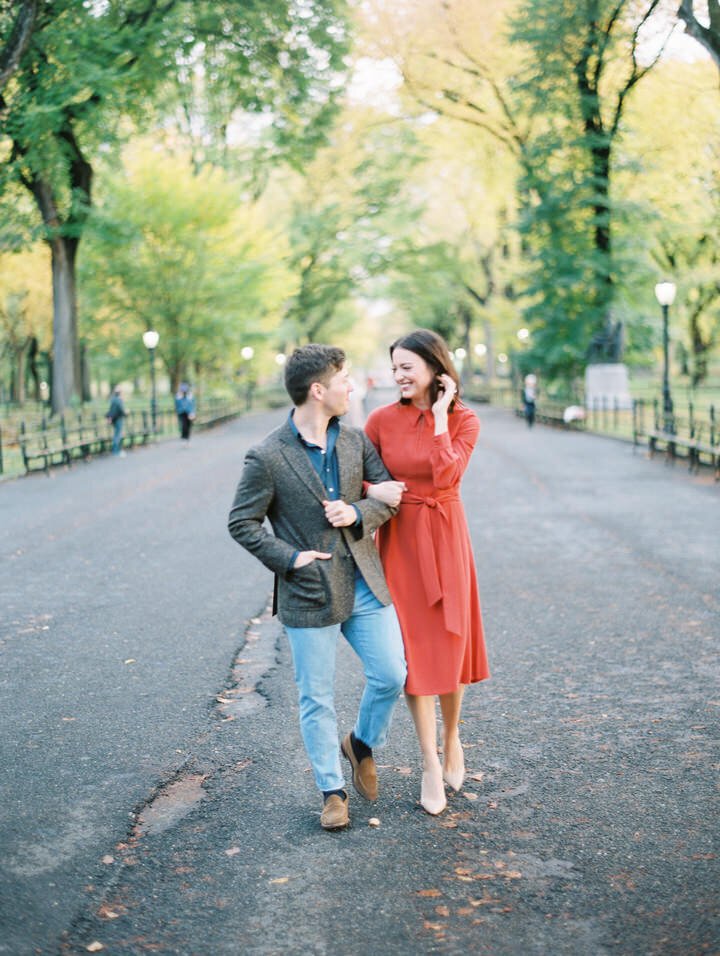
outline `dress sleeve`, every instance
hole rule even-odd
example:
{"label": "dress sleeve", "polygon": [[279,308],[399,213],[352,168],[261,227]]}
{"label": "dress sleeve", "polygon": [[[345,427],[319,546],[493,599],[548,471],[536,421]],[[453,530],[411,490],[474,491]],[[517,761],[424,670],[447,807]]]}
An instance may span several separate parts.
{"label": "dress sleeve", "polygon": [[448,432],[433,437],[431,460],[434,487],[441,489],[450,488],[460,482],[478,438],[480,423],[476,415],[471,410],[464,410],[457,430],[452,438]]}
{"label": "dress sleeve", "polygon": [[378,415],[375,409],[368,417],[364,426],[367,436],[375,447],[376,450],[381,456],[380,432],[379,428]]}

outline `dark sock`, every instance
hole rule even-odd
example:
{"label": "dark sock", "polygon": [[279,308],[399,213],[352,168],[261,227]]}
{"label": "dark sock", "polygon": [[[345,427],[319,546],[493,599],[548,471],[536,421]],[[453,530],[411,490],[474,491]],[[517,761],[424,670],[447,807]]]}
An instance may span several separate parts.
{"label": "dark sock", "polygon": [[354,731],[351,734],[351,742],[355,756],[360,761],[369,756],[372,757],[372,749],[369,747],[361,740],[355,736]]}
{"label": "dark sock", "polygon": [[340,796],[344,801],[347,797],[347,792],[343,789],[335,789],[328,791],[323,791],[323,802],[327,801],[330,795],[336,794]]}

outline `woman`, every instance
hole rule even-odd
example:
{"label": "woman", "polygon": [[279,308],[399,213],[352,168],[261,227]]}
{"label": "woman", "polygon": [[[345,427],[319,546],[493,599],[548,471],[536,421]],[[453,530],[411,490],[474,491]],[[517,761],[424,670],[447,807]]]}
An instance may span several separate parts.
{"label": "woman", "polygon": [[[395,481],[368,486],[367,495],[400,507],[398,515],[378,530],[376,539],[403,634],[408,668],[406,696],[424,758],[420,803],[427,812],[436,815],[446,808],[445,781],[456,791],[462,787],[465,769],[458,724],[465,685],[489,677],[485,649],[474,561],[459,485],[478,436],[479,422],[476,415],[458,400],[459,380],[444,340],[431,330],[418,330],[397,340],[390,349],[394,378],[400,389],[400,401],[372,411],[365,429]],[[438,758],[435,707],[435,695],[439,697],[443,726],[443,763]]]}

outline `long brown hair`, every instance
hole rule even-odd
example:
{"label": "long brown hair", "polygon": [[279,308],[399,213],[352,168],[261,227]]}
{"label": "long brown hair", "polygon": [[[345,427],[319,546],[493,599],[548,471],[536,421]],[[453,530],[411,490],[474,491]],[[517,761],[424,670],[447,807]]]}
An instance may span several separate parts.
{"label": "long brown hair", "polygon": [[[443,338],[433,331],[426,329],[418,329],[397,339],[389,348],[391,359],[395,348],[407,349],[422,358],[435,374],[430,387],[430,399],[431,405],[436,402],[439,392],[439,383],[437,377],[441,374],[448,374],[455,383],[457,390],[456,394],[449,406],[449,412],[453,411],[460,392],[460,381],[447,345]],[[401,404],[408,404],[409,400],[400,398]]]}

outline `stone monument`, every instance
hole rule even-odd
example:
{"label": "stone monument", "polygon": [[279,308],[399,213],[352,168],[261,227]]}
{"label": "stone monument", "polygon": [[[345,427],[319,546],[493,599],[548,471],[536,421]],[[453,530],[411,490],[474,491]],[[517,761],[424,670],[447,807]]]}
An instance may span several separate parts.
{"label": "stone monument", "polygon": [[632,400],[629,390],[629,380],[627,366],[621,361],[623,349],[623,326],[621,321],[615,322],[609,313],[602,330],[594,335],[587,352],[588,362],[585,373],[585,404],[587,408],[614,408],[627,409],[632,408]]}

